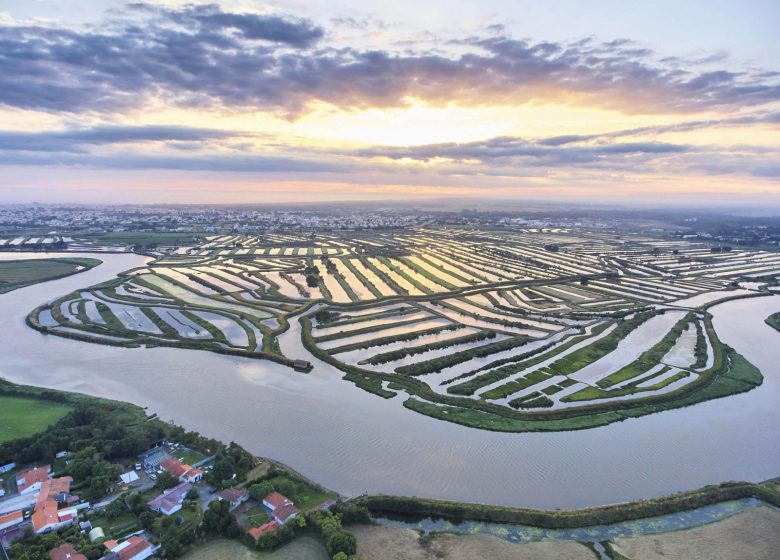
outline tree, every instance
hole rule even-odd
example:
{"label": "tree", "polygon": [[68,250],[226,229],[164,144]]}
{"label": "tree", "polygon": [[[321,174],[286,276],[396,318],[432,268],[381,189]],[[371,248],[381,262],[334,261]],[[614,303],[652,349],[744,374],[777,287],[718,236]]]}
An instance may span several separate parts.
{"label": "tree", "polygon": [[160,473],[155,484],[155,488],[159,490],[165,490],[173,487],[179,485],[179,480],[172,474],[166,471],[167,472]]}
{"label": "tree", "polygon": [[331,556],[341,552],[348,555],[354,555],[357,550],[357,542],[355,536],[348,532],[341,530],[334,532],[326,537],[326,548]]}
{"label": "tree", "polygon": [[370,524],[372,520],[369,510],[363,506],[351,503],[341,503],[334,508],[334,512],[341,515],[343,524],[347,525],[354,524]]}
{"label": "tree", "polygon": [[147,530],[151,530],[156,520],[156,516],[150,511],[145,511],[138,516],[140,522],[142,527]]}
{"label": "tree", "polygon": [[306,283],[308,287],[313,288],[318,286],[319,282],[318,277],[312,274],[310,274],[306,276]]}
{"label": "tree", "polygon": [[111,502],[106,508],[105,512],[107,519],[112,520],[116,519],[126,512],[127,510],[123,501],[121,497]]}
{"label": "tree", "polygon": [[257,484],[252,485],[249,489],[250,496],[259,502],[262,502],[263,499],[275,490],[274,486],[268,481],[264,481]]}
{"label": "tree", "polygon": [[227,501],[221,500],[217,500],[210,503],[208,509],[204,512],[203,519],[203,528],[206,533],[224,536],[230,538],[234,538],[240,535],[241,531],[234,516],[230,510],[230,505]]}
{"label": "tree", "polygon": [[332,560],[358,560],[358,557],[355,555],[347,555],[346,553],[342,552],[338,552],[333,556]]}
{"label": "tree", "polygon": [[199,500],[200,496],[200,495],[195,487],[194,489],[194,487],[189,490],[185,496],[185,499],[188,500],[195,501]]}

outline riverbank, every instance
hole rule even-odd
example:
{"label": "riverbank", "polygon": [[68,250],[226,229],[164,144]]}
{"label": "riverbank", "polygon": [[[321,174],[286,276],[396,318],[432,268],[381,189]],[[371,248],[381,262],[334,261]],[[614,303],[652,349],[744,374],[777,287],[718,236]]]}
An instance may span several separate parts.
{"label": "riverbank", "polygon": [[776,479],[762,483],[729,482],[662,497],[597,507],[571,510],[545,510],[453,502],[421,498],[378,495],[357,497],[352,502],[367,508],[374,515],[399,515],[414,518],[441,518],[452,522],[471,521],[525,525],[551,529],[576,528],[616,523],[687,511],[716,503],[747,498],[756,498],[780,508],[780,485]]}

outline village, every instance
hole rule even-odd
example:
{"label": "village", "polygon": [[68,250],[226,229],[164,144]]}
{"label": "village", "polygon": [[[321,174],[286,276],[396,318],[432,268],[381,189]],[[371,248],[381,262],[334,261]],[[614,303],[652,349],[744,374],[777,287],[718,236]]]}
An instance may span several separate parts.
{"label": "village", "polygon": [[[55,465],[46,464],[21,466],[11,463],[0,467],[0,544],[5,560],[13,557],[12,546],[18,540],[75,529],[93,544],[103,546],[101,560],[141,560],[154,556],[161,548],[159,532],[199,524],[211,504],[223,502],[223,508],[235,515],[247,536],[256,544],[264,535],[273,535],[283,527],[300,519],[301,511],[294,501],[279,491],[268,481],[250,486],[236,484],[220,489],[208,484],[204,477],[214,466],[215,455],[207,456],[176,442],[162,441],[138,456],[135,464],[125,461],[114,466],[123,471],[109,483],[108,492],[98,500],[88,501],[80,498],[72,476],[59,474],[68,470],[72,455],[67,451],[57,452]],[[71,543],[66,542],[48,551],[51,560],[88,560]],[[329,497],[318,504],[306,503],[308,510],[328,510],[337,502]],[[191,466],[187,461],[196,459]]]}

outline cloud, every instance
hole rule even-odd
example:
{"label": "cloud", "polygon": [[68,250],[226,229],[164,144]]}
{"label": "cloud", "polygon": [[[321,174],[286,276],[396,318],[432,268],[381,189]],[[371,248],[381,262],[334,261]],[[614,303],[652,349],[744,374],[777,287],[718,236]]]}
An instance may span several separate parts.
{"label": "cloud", "polygon": [[0,151],[0,165],[15,166],[49,166],[131,170],[165,170],[264,173],[325,173],[346,172],[349,168],[342,164],[287,157],[278,157],[259,155],[239,155],[233,154],[211,155],[198,154],[194,155],[150,155],[134,153],[123,155],[101,155],[74,153],[41,154],[32,152],[20,153],[9,151]]}
{"label": "cloud", "polygon": [[187,143],[246,136],[246,134],[222,130],[176,126],[146,125],[148,126],[100,126],[89,128],[75,128],[58,131],[25,132],[19,131],[0,131],[0,150],[37,151],[83,151],[85,145],[99,145],[152,142],[182,142]]}
{"label": "cloud", "polygon": [[494,34],[451,41],[444,50],[429,51],[421,46],[399,53],[378,49],[339,48],[326,42],[324,28],[308,20],[286,16],[227,12],[215,5],[166,8],[145,4],[129,4],[126,17],[107,21],[101,26],[78,30],[53,26],[11,26],[0,23],[0,103],[7,106],[56,112],[112,112],[142,108],[153,98],[175,106],[218,106],[274,112],[294,117],[305,111],[312,102],[323,101],[344,109],[403,106],[413,97],[435,104],[457,103],[467,105],[553,101],[613,109],[631,113],[688,112],[711,110],[736,110],[780,101],[780,86],[776,72],[718,69],[701,70],[693,63],[659,61],[652,52],[624,39],[601,43],[589,39],[570,42],[525,41]]}
{"label": "cloud", "polygon": [[484,164],[503,166],[548,166],[598,164],[609,162],[616,163],[632,156],[651,156],[681,153],[692,150],[689,146],[656,142],[640,142],[591,145],[569,147],[565,141],[551,144],[514,137],[497,137],[485,141],[462,143],[447,143],[408,147],[378,147],[358,151],[357,154],[364,157],[383,157],[398,160],[412,160],[427,162],[443,159],[459,162],[478,162]]}

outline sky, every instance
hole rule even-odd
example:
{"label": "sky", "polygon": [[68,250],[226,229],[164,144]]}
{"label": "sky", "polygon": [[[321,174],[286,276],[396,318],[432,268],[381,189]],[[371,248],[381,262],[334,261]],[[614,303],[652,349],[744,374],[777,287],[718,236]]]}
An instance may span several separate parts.
{"label": "sky", "polygon": [[651,2],[556,0],[430,0],[362,1],[314,0],[250,1],[0,0],[0,203],[258,203],[375,200],[410,201],[443,197],[621,203],[780,207],[780,3],[776,0],[658,0]]}

